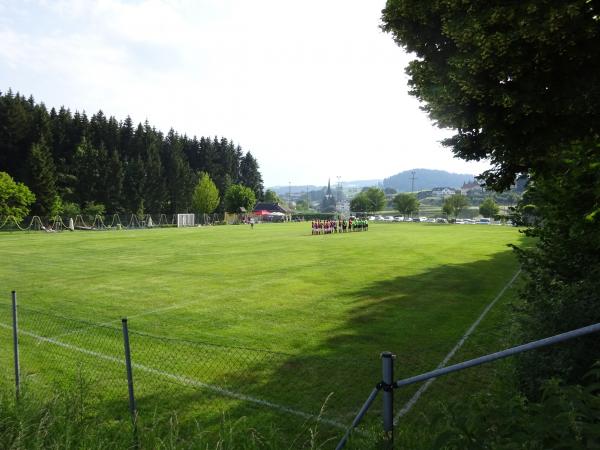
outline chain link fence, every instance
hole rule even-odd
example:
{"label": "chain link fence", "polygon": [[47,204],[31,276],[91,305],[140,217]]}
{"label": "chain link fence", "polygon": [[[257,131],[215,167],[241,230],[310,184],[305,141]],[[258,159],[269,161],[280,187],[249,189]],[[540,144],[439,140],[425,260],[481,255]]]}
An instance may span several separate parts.
{"label": "chain link fence", "polygon": [[[13,216],[0,216],[0,231],[12,232],[17,231],[28,231],[57,232],[78,230],[83,231],[129,230],[178,227],[177,214],[125,214],[95,215],[77,214],[70,216],[63,215],[47,216],[31,216],[19,219]],[[225,215],[221,212],[211,214],[200,214],[195,217],[195,224],[200,225],[217,225],[225,223]]]}
{"label": "chain link fence", "polygon": [[[137,331],[133,320],[128,326],[136,415],[159,420],[176,414],[180,423],[200,420],[206,424],[216,424],[226,415],[233,419],[247,416],[256,426],[271,424],[281,430],[296,430],[307,424],[317,424],[331,436],[340,435],[349,424],[363,400],[365,388],[381,377],[378,356],[360,359],[350,355],[346,358],[330,358],[317,355],[298,355],[158,336]],[[120,324],[106,325],[65,317],[52,312],[18,306],[19,390],[27,389],[42,395],[80,389],[82,401],[98,415],[121,420],[129,419],[130,410],[123,330]],[[3,303],[0,307],[0,361],[4,380],[14,379],[12,307]],[[378,413],[374,410],[371,416],[374,422]]]}

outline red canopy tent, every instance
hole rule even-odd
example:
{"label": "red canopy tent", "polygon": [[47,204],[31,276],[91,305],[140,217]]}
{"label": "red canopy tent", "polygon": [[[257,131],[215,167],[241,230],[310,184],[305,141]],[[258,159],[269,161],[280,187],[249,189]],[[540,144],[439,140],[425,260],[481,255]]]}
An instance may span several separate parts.
{"label": "red canopy tent", "polygon": [[258,216],[263,216],[271,214],[271,212],[267,210],[257,210],[259,211],[255,211],[252,213]]}

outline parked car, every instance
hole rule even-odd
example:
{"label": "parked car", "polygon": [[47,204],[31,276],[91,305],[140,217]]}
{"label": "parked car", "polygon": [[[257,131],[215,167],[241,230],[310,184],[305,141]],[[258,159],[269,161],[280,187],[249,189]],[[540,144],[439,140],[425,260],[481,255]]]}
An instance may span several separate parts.
{"label": "parked car", "polygon": [[491,219],[487,218],[482,218],[480,219],[479,219],[478,223],[481,224],[487,224],[487,225],[491,224]]}
{"label": "parked car", "polygon": [[444,218],[439,218],[435,219],[436,221],[436,223],[448,223],[448,220]]}
{"label": "parked car", "polygon": [[412,218],[412,222],[421,222],[421,219],[419,218]]}
{"label": "parked car", "polygon": [[401,216],[394,216],[393,220],[397,222],[401,222],[403,221],[403,217]]}

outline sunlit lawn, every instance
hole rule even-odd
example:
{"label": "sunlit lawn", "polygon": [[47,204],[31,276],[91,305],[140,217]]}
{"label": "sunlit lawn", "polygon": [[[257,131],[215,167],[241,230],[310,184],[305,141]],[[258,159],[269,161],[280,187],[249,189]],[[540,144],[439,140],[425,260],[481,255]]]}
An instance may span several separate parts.
{"label": "sunlit lawn", "polygon": [[[345,425],[380,376],[378,355],[386,349],[397,353],[396,373],[402,376],[434,368],[517,270],[517,263],[507,244],[520,241],[517,229],[499,226],[416,224],[406,223],[372,224],[367,232],[311,237],[308,223],[193,228],[61,233],[0,233],[0,280],[7,306],[12,288],[19,294],[21,329],[32,333],[22,337],[23,371],[33,382],[52,383],[69,378],[73,361],[101,374],[111,373],[105,397],[119,405],[122,385],[122,367],[109,360],[99,360],[81,349],[121,358],[120,317],[129,317],[134,361],[145,367],[134,369],[140,381],[141,410],[165,404],[174,409],[185,409],[189,417],[203,416],[206,406],[193,406],[203,397],[198,386],[179,387],[181,382],[146,369],[182,376],[308,414],[317,414],[328,392],[335,392],[327,406],[326,417]],[[273,421],[287,414],[263,404],[248,412],[244,399],[226,396],[215,404],[235,415],[237,410]],[[224,346],[212,347],[140,336],[136,332]],[[9,330],[2,327],[2,365],[9,361]],[[107,325],[100,329],[53,316],[57,315]],[[9,324],[8,308],[2,309],[0,323]],[[398,401],[406,400],[414,389],[398,393]],[[220,397],[213,389],[210,398]]]}

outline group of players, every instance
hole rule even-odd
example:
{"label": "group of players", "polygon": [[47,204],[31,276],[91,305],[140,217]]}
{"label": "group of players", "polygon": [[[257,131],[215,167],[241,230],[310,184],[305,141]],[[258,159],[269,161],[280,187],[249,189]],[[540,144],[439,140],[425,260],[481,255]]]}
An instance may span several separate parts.
{"label": "group of players", "polygon": [[312,234],[315,235],[329,234],[350,232],[363,231],[368,231],[368,219],[350,218],[349,219],[327,220],[312,220]]}

